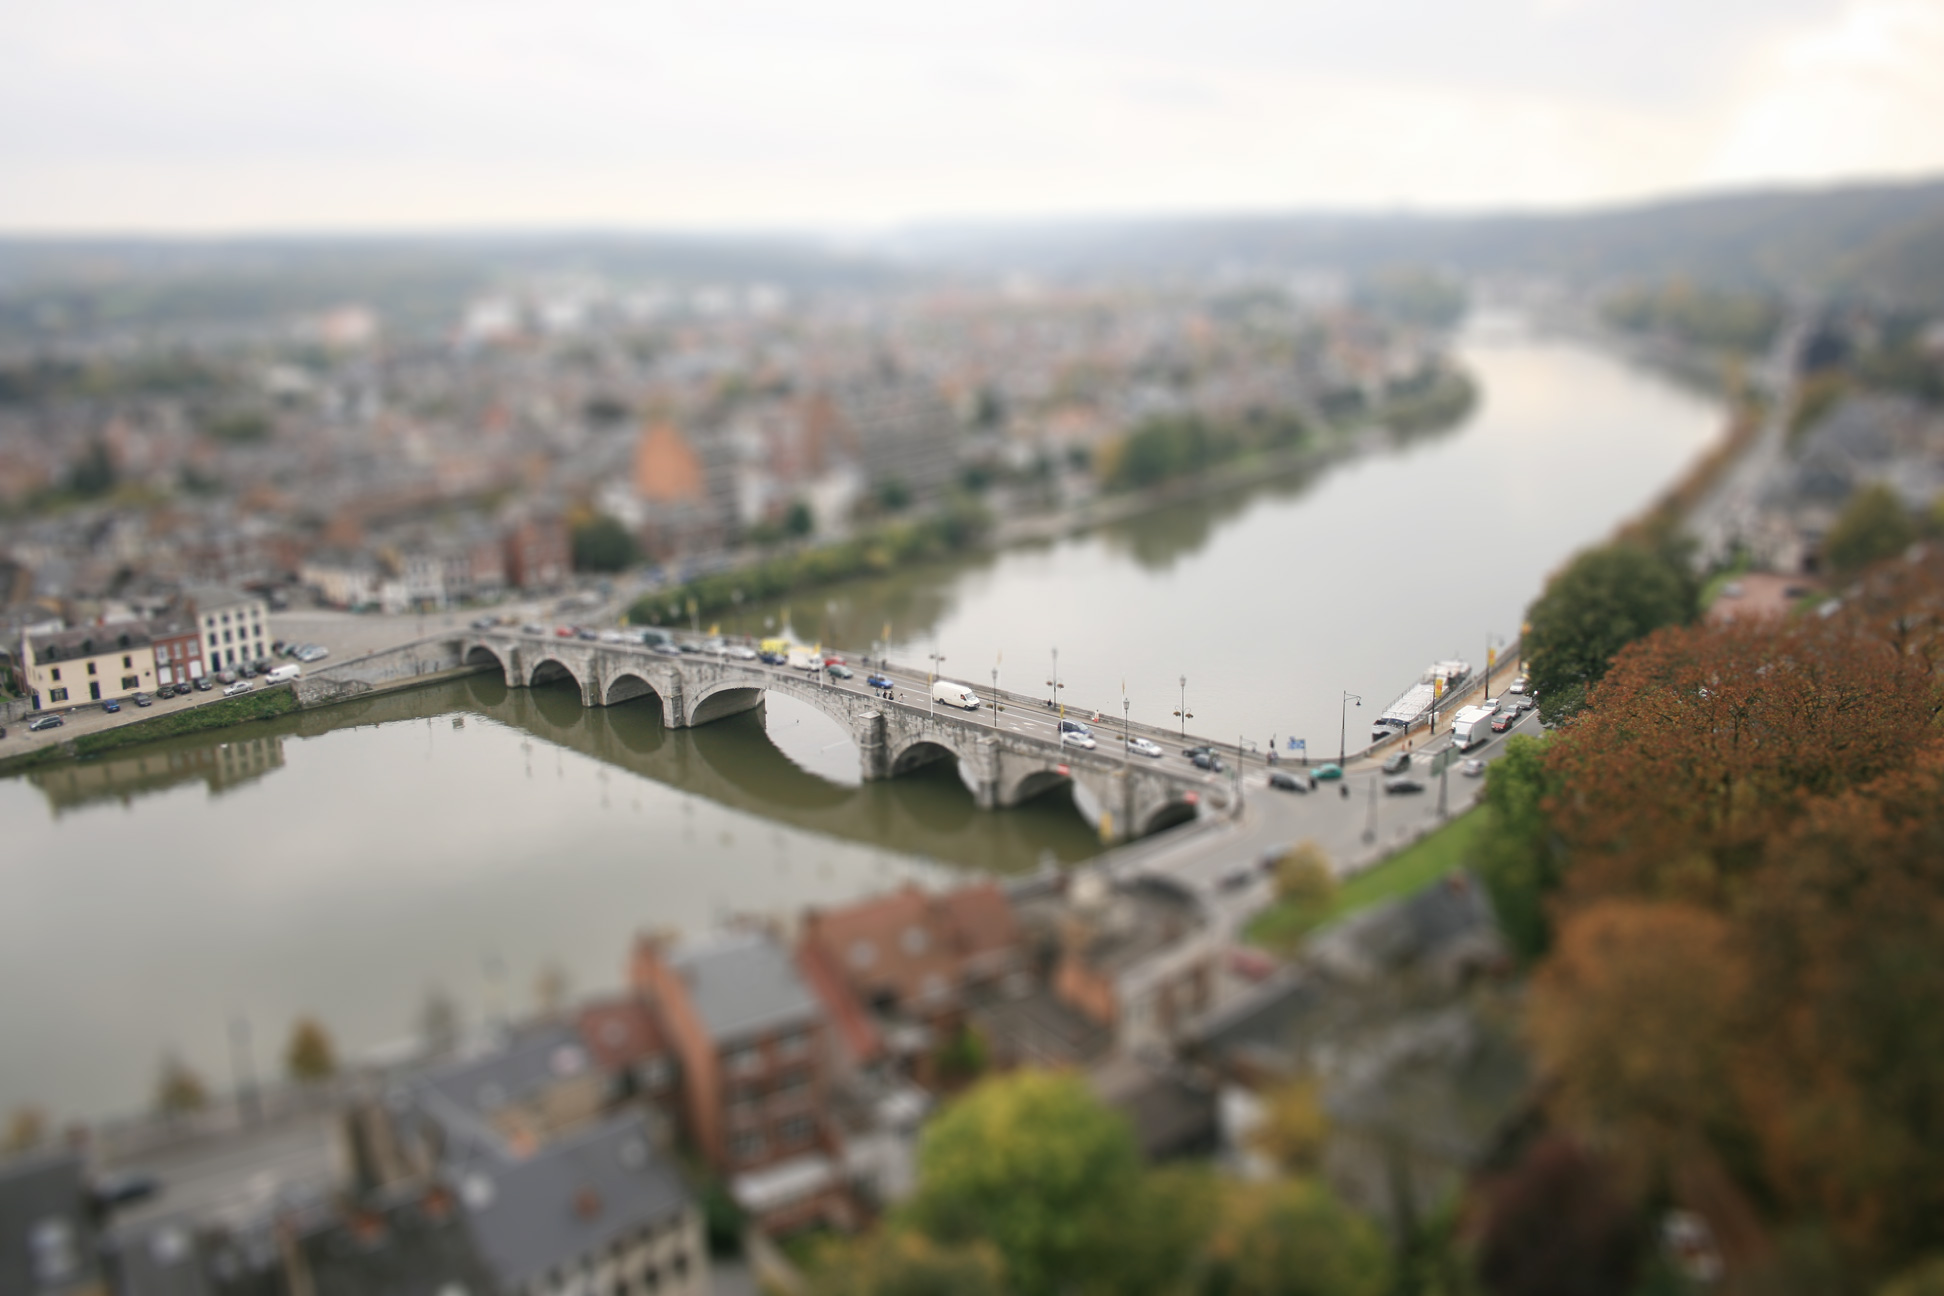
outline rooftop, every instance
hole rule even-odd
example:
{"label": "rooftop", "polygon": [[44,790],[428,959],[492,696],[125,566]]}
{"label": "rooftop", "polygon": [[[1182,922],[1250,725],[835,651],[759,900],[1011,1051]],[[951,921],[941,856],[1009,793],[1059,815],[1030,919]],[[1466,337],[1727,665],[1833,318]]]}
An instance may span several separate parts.
{"label": "rooftop", "polygon": [[681,950],[668,961],[685,982],[697,1014],[712,1039],[718,1042],[757,1034],[788,1025],[813,1023],[819,1016],[818,1004],[787,953],[766,934],[741,932],[721,936]]}
{"label": "rooftop", "polygon": [[91,625],[27,635],[27,642],[35,666],[146,647],[152,642],[149,626],[146,622],[132,621],[105,625]]}

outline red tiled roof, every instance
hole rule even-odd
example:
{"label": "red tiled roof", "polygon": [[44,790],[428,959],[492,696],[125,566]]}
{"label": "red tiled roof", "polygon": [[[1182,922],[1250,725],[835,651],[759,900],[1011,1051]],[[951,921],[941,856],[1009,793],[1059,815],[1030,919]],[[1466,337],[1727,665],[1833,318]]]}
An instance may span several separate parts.
{"label": "red tiled roof", "polygon": [[843,1045],[858,1062],[868,1062],[878,1057],[884,1050],[882,1037],[841,975],[832,966],[826,953],[813,942],[805,942],[797,952],[797,964],[812,992],[824,1005]]}

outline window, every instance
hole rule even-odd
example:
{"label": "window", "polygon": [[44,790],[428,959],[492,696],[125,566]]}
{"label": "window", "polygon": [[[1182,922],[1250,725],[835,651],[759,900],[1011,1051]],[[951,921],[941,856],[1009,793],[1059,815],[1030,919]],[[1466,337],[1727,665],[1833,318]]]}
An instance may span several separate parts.
{"label": "window", "polygon": [[65,687],[51,689],[49,695],[50,701],[57,702],[65,702],[68,698],[68,691]]}
{"label": "window", "polygon": [[223,632],[223,642],[226,644],[233,643],[233,638],[232,631],[226,628]]}
{"label": "window", "polygon": [[779,1055],[786,1059],[801,1057],[809,1053],[811,1040],[809,1032],[799,1031],[781,1039],[778,1044]]}
{"label": "window", "polygon": [[90,676],[97,674],[97,663],[91,661],[87,663],[87,672]]}
{"label": "window", "polygon": [[61,678],[61,673],[60,668],[56,667],[51,669],[51,679],[58,682]]}
{"label": "window", "polygon": [[139,685],[139,681],[137,677],[132,675],[122,677],[121,684],[122,689],[127,690],[135,690]]}
{"label": "window", "polygon": [[124,655],[122,664],[125,669],[132,669],[133,664],[132,659],[132,655]]}
{"label": "window", "polygon": [[764,1151],[764,1140],[759,1132],[742,1132],[733,1136],[730,1141],[731,1161],[742,1162],[753,1160],[761,1156]]}
{"label": "window", "polygon": [[747,1075],[759,1072],[763,1069],[763,1059],[759,1049],[752,1047],[746,1047],[734,1051],[727,1060],[727,1069],[731,1075]]}
{"label": "window", "polygon": [[814,1136],[814,1124],[808,1117],[796,1116],[782,1122],[779,1133],[781,1143],[786,1147],[793,1147],[808,1141]]}

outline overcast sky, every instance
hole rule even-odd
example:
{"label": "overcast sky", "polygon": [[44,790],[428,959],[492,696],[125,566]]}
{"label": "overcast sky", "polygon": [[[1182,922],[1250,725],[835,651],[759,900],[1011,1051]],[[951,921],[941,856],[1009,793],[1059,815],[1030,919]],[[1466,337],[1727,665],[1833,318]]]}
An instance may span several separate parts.
{"label": "overcast sky", "polygon": [[982,0],[978,2],[715,0],[711,3],[460,0],[98,0],[10,7],[0,103],[0,229],[15,231],[301,230],[571,226],[874,228],[930,218],[1365,207],[1431,210],[1576,205],[1759,182],[1944,174],[1944,0],[1194,0]]}

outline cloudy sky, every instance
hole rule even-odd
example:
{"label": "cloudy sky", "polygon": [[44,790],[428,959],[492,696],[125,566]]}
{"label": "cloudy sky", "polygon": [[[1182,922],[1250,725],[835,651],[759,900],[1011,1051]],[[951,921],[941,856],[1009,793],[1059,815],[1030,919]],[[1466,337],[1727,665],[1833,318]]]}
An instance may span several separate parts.
{"label": "cloudy sky", "polygon": [[1560,207],[1759,182],[1944,174],[1944,0],[1096,0],[635,2],[459,0],[102,0],[12,7],[0,104],[0,229],[15,231],[303,230],[576,226],[873,228],[931,218],[1268,209]]}

